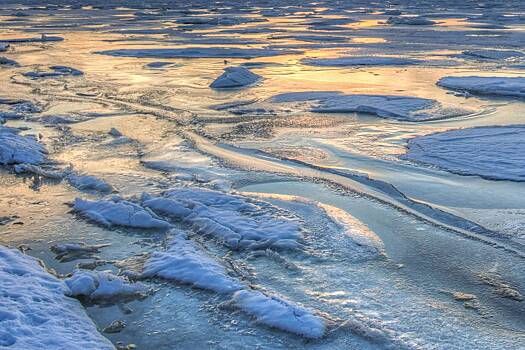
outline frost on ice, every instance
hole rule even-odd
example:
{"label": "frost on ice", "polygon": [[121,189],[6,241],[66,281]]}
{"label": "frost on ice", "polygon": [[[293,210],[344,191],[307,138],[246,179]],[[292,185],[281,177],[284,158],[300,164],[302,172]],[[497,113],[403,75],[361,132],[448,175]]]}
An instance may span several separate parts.
{"label": "frost on ice", "polygon": [[57,350],[61,349],[76,350],[94,349],[107,350],[114,349],[113,345],[105,338],[98,333],[96,327],[86,314],[84,309],[77,300],[64,296],[69,291],[64,282],[46,272],[35,259],[24,255],[18,251],[0,247],[0,348],[32,350],[40,349]]}
{"label": "frost on ice", "polygon": [[71,277],[65,280],[65,284],[69,287],[68,295],[76,297],[83,297],[92,300],[123,298],[133,298],[140,297],[147,293],[147,289],[142,283],[132,283],[124,277],[115,275],[108,271],[98,271],[76,270]]}
{"label": "frost on ice", "polygon": [[157,213],[191,224],[194,230],[201,234],[210,236],[222,242],[227,246],[233,249],[265,249],[269,248],[282,249],[299,249],[303,246],[299,241],[302,237],[299,225],[294,221],[284,218],[277,217],[271,212],[276,210],[267,203],[253,201],[245,197],[211,190],[196,188],[183,188],[167,191],[163,197],[153,198],[146,195],[143,199],[143,205]]}
{"label": "frost on ice", "polygon": [[243,288],[243,285],[228,275],[224,267],[206,255],[197,245],[187,238],[186,234],[180,233],[172,241],[167,251],[161,252],[154,252],[146,262],[144,266],[143,277],[152,277],[154,276],[189,284],[196,287],[213,291],[219,293],[230,293]]}
{"label": "frost on ice", "polygon": [[90,201],[77,198],[74,203],[74,210],[87,218],[105,226],[121,226],[148,229],[166,229],[170,227],[169,223],[155,216],[156,215],[134,203],[122,199],[118,197],[115,197],[110,200]]}
{"label": "frost on ice", "polygon": [[19,130],[0,126],[0,164],[19,164],[23,163],[34,164],[41,164],[46,161],[47,151],[33,136],[23,136],[19,134]]}
{"label": "frost on ice", "polygon": [[458,91],[466,91],[472,93],[486,95],[506,96],[521,97],[525,97],[525,77],[487,77],[467,76],[465,77],[445,77],[439,80],[436,84],[442,87]]}
{"label": "frost on ice", "polygon": [[320,338],[324,335],[326,328],[324,319],[310,311],[298,305],[292,303],[277,295],[268,296],[259,291],[247,290],[242,290],[235,293],[232,300],[233,304],[247,314],[252,316],[259,322],[268,326],[300,335],[304,337],[313,339]]}
{"label": "frost on ice", "polygon": [[436,166],[452,172],[464,175],[477,175],[490,179],[502,180],[525,181],[525,129],[525,125],[516,125],[514,126],[495,126],[453,130],[424,136],[411,139],[408,144],[408,151],[403,158]]}
{"label": "frost on ice", "polygon": [[355,112],[371,114],[384,118],[406,121],[423,121],[449,118],[466,115],[472,113],[472,111],[457,107],[446,105],[435,100],[408,96],[376,95],[363,95],[359,94],[351,95],[346,95],[335,92],[298,92],[294,93],[287,93],[274,96],[269,101],[278,103],[287,102],[297,102],[312,101],[316,102],[311,106],[311,112],[322,113],[351,113]]}
{"label": "frost on ice", "polygon": [[260,76],[243,67],[229,67],[224,70],[224,73],[215,80],[209,87],[216,89],[231,88],[237,88],[247,86],[255,83],[261,79]]}

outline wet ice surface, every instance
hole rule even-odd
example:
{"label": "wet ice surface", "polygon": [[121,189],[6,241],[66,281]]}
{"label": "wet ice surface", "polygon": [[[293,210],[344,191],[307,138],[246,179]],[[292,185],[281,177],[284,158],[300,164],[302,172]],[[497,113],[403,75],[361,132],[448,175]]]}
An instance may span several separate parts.
{"label": "wet ice surface", "polygon": [[[128,1],[126,7],[106,1],[82,7],[25,0],[14,5],[5,0],[0,7],[0,86],[5,86],[0,95],[0,242],[40,258],[62,275],[60,285],[70,284],[101,332],[91,329],[83,340],[108,338],[116,345],[136,344],[139,349],[207,348],[328,349],[518,349],[523,347],[525,210],[522,156],[524,50],[517,44],[525,41],[522,1],[500,3],[404,1],[371,5],[369,1],[300,3],[223,2],[212,8],[205,2],[188,3]],[[13,339],[0,334],[0,348]],[[16,283],[37,273],[12,277]]]}

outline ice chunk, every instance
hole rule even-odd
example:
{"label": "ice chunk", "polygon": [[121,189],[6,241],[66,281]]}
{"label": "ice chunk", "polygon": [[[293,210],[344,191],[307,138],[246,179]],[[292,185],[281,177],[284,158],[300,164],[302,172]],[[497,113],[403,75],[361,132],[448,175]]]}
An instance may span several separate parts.
{"label": "ice chunk", "polygon": [[155,276],[188,284],[196,287],[213,291],[219,293],[230,293],[243,288],[242,284],[228,275],[224,267],[209,257],[182,233],[176,236],[170,245],[169,249],[164,252],[154,252],[146,262],[142,276],[147,277]]}
{"label": "ice chunk", "polygon": [[487,179],[525,181],[525,129],[525,125],[517,125],[513,126],[502,126],[482,127],[453,130],[419,137],[409,140],[408,151],[403,158],[437,166],[446,170],[463,175],[478,175]]}
{"label": "ice chunk", "polygon": [[303,59],[301,63],[312,66],[331,67],[367,66],[399,66],[419,64],[422,61],[414,59],[396,57],[380,56],[353,56],[349,57],[327,58],[315,58]]}
{"label": "ice chunk", "polygon": [[90,201],[76,198],[74,204],[74,210],[86,217],[96,222],[105,226],[114,226],[112,225],[149,229],[165,229],[170,227],[169,223],[156,217],[155,215],[136,204],[117,197],[110,200]]}
{"label": "ice chunk", "polygon": [[91,349],[110,350],[114,348],[110,341],[99,334],[95,326],[79,302],[63,295],[69,291],[64,282],[44,271],[36,259],[24,255],[17,250],[13,250],[0,246],[0,348],[32,350],[43,349],[56,350],[61,349],[78,350]]}
{"label": "ice chunk", "polygon": [[267,57],[280,55],[295,54],[301,53],[300,51],[282,50],[277,50],[261,48],[222,48],[216,47],[212,48],[208,47],[194,47],[190,48],[175,48],[171,49],[167,48],[153,49],[121,49],[102,51],[95,53],[105,55],[127,57],[165,58],[247,58]]}
{"label": "ice chunk", "polygon": [[235,293],[232,300],[233,304],[246,313],[254,317],[259,322],[268,326],[300,335],[304,337],[313,339],[320,338],[325,334],[326,328],[325,322],[323,318],[300,306],[292,303],[277,295],[268,296],[259,291],[247,290],[242,290]]}
{"label": "ice chunk", "polygon": [[444,77],[437,82],[437,85],[454,90],[465,91],[477,94],[503,96],[525,97],[525,77],[487,77],[467,76],[465,77]]}
{"label": "ice chunk", "polygon": [[28,173],[37,175],[48,178],[55,179],[61,179],[66,176],[66,172],[56,170],[55,168],[50,169],[46,169],[40,166],[35,165],[31,164],[24,163],[22,164],[16,164],[14,167],[15,172],[19,174]]}
{"label": "ice chunk", "polygon": [[113,192],[113,187],[103,180],[94,176],[70,174],[67,179],[72,186],[80,190],[91,190],[99,192]]}
{"label": "ice chunk", "polygon": [[35,164],[41,164],[46,161],[47,151],[33,136],[23,136],[18,134],[19,130],[0,126],[0,164],[18,164],[22,163]]}
{"label": "ice chunk", "polygon": [[5,66],[18,66],[18,63],[16,61],[9,59],[5,57],[0,56],[0,65]]}
{"label": "ice chunk", "polygon": [[98,271],[76,270],[70,278],[65,279],[65,283],[69,289],[68,295],[76,297],[84,297],[91,300],[139,297],[143,296],[147,291],[146,286],[140,283],[132,283],[124,277],[115,275],[108,271]]}
{"label": "ice chunk", "polygon": [[225,69],[224,73],[215,80],[209,87],[217,89],[226,88],[235,88],[242,87],[253,84],[262,78],[258,75],[253,73],[249,70],[243,67],[229,67]]}

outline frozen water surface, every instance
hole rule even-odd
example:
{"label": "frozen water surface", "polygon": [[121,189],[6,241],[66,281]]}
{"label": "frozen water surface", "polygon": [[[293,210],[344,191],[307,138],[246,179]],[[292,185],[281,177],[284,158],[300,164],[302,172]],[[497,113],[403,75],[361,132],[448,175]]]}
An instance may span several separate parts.
{"label": "frozen water surface", "polygon": [[[0,349],[84,348],[193,349],[523,349],[525,277],[525,218],[523,146],[525,57],[520,43],[525,42],[524,1],[487,2],[419,1],[257,1],[92,1],[88,3],[62,1],[4,0],[0,6],[0,256],[0,305]],[[42,259],[48,272],[29,256]]]}

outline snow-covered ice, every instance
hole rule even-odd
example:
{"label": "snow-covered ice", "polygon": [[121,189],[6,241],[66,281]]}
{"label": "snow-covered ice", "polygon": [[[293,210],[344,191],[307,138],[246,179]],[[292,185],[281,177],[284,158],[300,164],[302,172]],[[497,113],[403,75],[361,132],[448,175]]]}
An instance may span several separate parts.
{"label": "snow-covered ice", "polygon": [[311,111],[318,113],[352,113],[354,112],[372,114],[383,118],[400,120],[405,121],[423,121],[449,118],[466,115],[473,112],[467,109],[448,105],[432,99],[421,98],[408,96],[378,95],[364,95],[360,94],[350,95],[346,95],[335,92],[298,92],[296,93],[287,93],[274,96],[269,100],[274,103],[314,101],[317,102],[312,104]]}
{"label": "snow-covered ice", "polygon": [[177,219],[192,225],[193,229],[199,233],[213,237],[233,249],[265,249],[269,248],[280,249],[299,249],[303,246],[300,242],[302,236],[300,227],[297,222],[277,216],[271,212],[278,210],[267,203],[255,201],[243,196],[205,189],[195,188],[181,188],[168,191],[160,198],[145,197],[143,205],[162,215]]}
{"label": "snow-covered ice", "polygon": [[76,350],[109,350],[114,348],[111,342],[98,333],[96,327],[77,300],[67,297],[69,290],[65,283],[47,272],[42,268],[36,259],[25,255],[16,250],[0,246],[0,348],[7,349],[33,350],[42,349],[57,350],[61,349]]}
{"label": "snow-covered ice", "polygon": [[252,72],[248,69],[240,66],[238,67],[229,67],[224,70],[224,73],[211,83],[210,87],[215,89],[232,88],[237,88],[247,86],[255,83],[262,78],[258,75]]}
{"label": "snow-covered ice", "polygon": [[446,170],[463,175],[478,175],[489,179],[504,180],[525,181],[525,129],[525,125],[516,125],[512,126],[498,126],[458,129],[419,137],[409,140],[407,152],[403,158],[437,166]]}
{"label": "snow-covered ice", "polygon": [[19,134],[19,130],[11,128],[0,126],[0,164],[19,164],[23,163],[34,164],[41,164],[46,161],[47,153],[46,149],[33,136],[24,136]]}
{"label": "snow-covered ice", "polygon": [[442,77],[437,83],[439,86],[458,91],[465,91],[476,94],[502,96],[525,97],[525,77],[490,77],[468,76],[462,77]]}
{"label": "snow-covered ice", "polygon": [[422,61],[414,59],[397,57],[379,56],[350,56],[348,57],[326,58],[315,58],[303,59],[301,63],[312,66],[329,67],[341,67],[364,66],[400,66],[418,64]]}
{"label": "snow-covered ice", "polygon": [[64,280],[69,289],[68,293],[70,296],[87,298],[91,300],[104,300],[120,298],[132,298],[144,296],[148,291],[147,287],[141,283],[131,283],[126,277],[114,275],[111,271],[99,271],[75,270],[72,276]]}
{"label": "snow-covered ice", "polygon": [[219,293],[230,293],[243,288],[242,284],[227,274],[225,268],[210,257],[192,241],[188,239],[186,233],[178,233],[170,243],[169,248],[165,251],[152,253],[144,266],[143,277],[159,277],[170,280],[174,280],[182,283],[189,284],[195,287],[210,290]]}
{"label": "snow-covered ice", "polygon": [[463,51],[462,55],[469,57],[479,59],[488,59],[492,60],[505,59],[517,58],[525,56],[525,53],[520,51],[510,50],[492,50],[486,49],[484,50],[471,50]]}
{"label": "snow-covered ice", "polygon": [[105,226],[121,226],[148,229],[166,229],[170,227],[169,223],[157,217],[151,212],[134,203],[125,200],[118,197],[114,197],[109,200],[90,201],[77,198],[75,199],[73,208],[78,213],[93,221]]}
{"label": "snow-covered ice", "polygon": [[259,291],[249,290],[242,290],[235,293],[232,299],[233,304],[247,314],[252,316],[259,322],[268,326],[300,335],[304,337],[313,339],[320,338],[325,334],[326,330],[325,320],[321,317],[314,314],[313,312],[276,295],[266,295]]}

